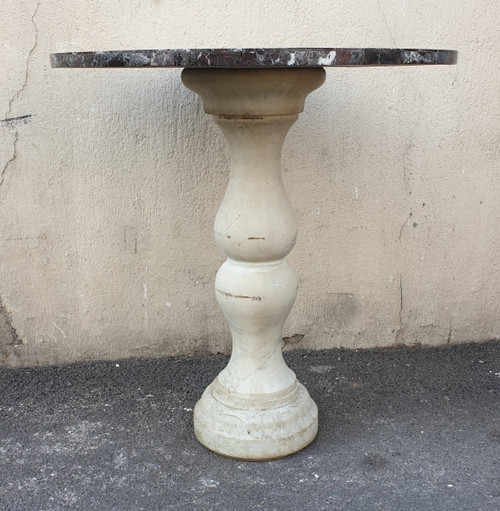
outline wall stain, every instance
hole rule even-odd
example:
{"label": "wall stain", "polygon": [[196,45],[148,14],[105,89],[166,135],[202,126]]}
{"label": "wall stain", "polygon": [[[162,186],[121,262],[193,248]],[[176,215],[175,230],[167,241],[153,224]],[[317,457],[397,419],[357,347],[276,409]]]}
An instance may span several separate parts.
{"label": "wall stain", "polygon": [[292,344],[296,344],[298,343],[304,338],[305,334],[294,334],[294,335],[287,337],[283,337],[282,340],[285,345]]}
{"label": "wall stain", "polygon": [[138,254],[138,240],[137,229],[132,226],[126,225],[124,228],[124,244],[127,251],[133,253]]}
{"label": "wall stain", "polygon": [[18,334],[12,323],[12,314],[9,312],[5,303],[0,296],[0,360],[6,360],[10,355],[20,356],[18,349],[19,346],[23,346],[25,344],[25,340],[21,339]]}
{"label": "wall stain", "polygon": [[0,126],[3,127],[10,127],[17,126],[23,124],[28,124],[33,116],[32,114],[28,114],[30,115],[25,115],[17,117],[8,118],[1,120],[0,121]]}
{"label": "wall stain", "polygon": [[336,293],[330,303],[330,315],[329,320],[334,323],[336,329],[343,328],[352,323],[353,319],[357,316],[360,306],[358,299],[352,293]]}

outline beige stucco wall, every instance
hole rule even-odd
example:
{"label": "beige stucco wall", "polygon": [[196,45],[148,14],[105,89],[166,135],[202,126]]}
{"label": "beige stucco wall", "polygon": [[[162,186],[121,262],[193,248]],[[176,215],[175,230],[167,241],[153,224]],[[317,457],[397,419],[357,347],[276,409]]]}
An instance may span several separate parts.
{"label": "beige stucco wall", "polygon": [[326,84],[307,99],[305,111],[287,138],[283,159],[283,178],[298,219],[300,237],[289,259],[299,272],[299,297],[287,323],[285,335],[305,334],[298,347],[308,348],[389,346],[398,343],[444,344],[499,338],[500,332],[499,14],[497,0],[392,1],[388,0],[255,1],[110,1],[0,0],[0,119],[31,116],[21,121],[0,121],[0,364],[33,365],[106,358],[229,352],[229,331],[214,299],[213,279],[222,260],[212,236],[212,222],[223,195],[229,171],[223,137],[202,110],[200,100],[181,85],[180,70],[64,70],[49,68],[49,53],[58,51],[161,47],[360,46],[439,47],[460,50],[457,67],[328,69]]}

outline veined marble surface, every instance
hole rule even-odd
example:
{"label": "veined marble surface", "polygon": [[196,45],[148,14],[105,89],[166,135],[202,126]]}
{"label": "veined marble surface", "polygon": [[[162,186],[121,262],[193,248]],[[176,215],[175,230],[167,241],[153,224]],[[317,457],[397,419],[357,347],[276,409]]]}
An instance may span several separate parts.
{"label": "veined marble surface", "polygon": [[208,68],[217,67],[234,68],[307,67],[334,66],[338,67],[361,66],[428,65],[451,65],[457,62],[457,52],[452,50],[361,48],[256,48],[252,49],[157,49],[81,52],[55,53],[50,56],[52,67],[82,68],[103,67],[189,67]]}

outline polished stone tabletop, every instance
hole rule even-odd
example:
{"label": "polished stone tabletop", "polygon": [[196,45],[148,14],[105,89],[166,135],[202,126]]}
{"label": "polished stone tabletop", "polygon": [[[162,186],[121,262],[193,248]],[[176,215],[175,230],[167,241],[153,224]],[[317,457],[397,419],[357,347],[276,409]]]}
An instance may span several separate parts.
{"label": "polished stone tabletop", "polygon": [[402,65],[451,65],[457,62],[457,52],[452,50],[368,48],[255,48],[251,49],[154,49],[57,53],[51,55],[51,67],[80,68],[151,67],[236,68],[313,67],[387,66]]}

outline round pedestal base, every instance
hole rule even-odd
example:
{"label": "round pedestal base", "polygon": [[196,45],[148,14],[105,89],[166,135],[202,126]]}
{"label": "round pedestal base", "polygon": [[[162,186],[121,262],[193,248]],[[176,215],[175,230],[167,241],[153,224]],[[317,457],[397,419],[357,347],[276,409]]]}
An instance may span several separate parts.
{"label": "round pedestal base", "polygon": [[262,460],[280,458],[294,453],[304,448],[314,440],[318,427],[318,408],[302,384],[295,382],[293,390],[287,394],[291,397],[289,401],[281,397],[275,400],[277,406],[269,407],[260,401],[248,401],[246,406],[235,408],[222,403],[216,398],[218,394],[217,389],[220,384],[215,380],[206,390],[194,410],[194,430],[197,439],[210,450],[228,457],[251,460]]}

